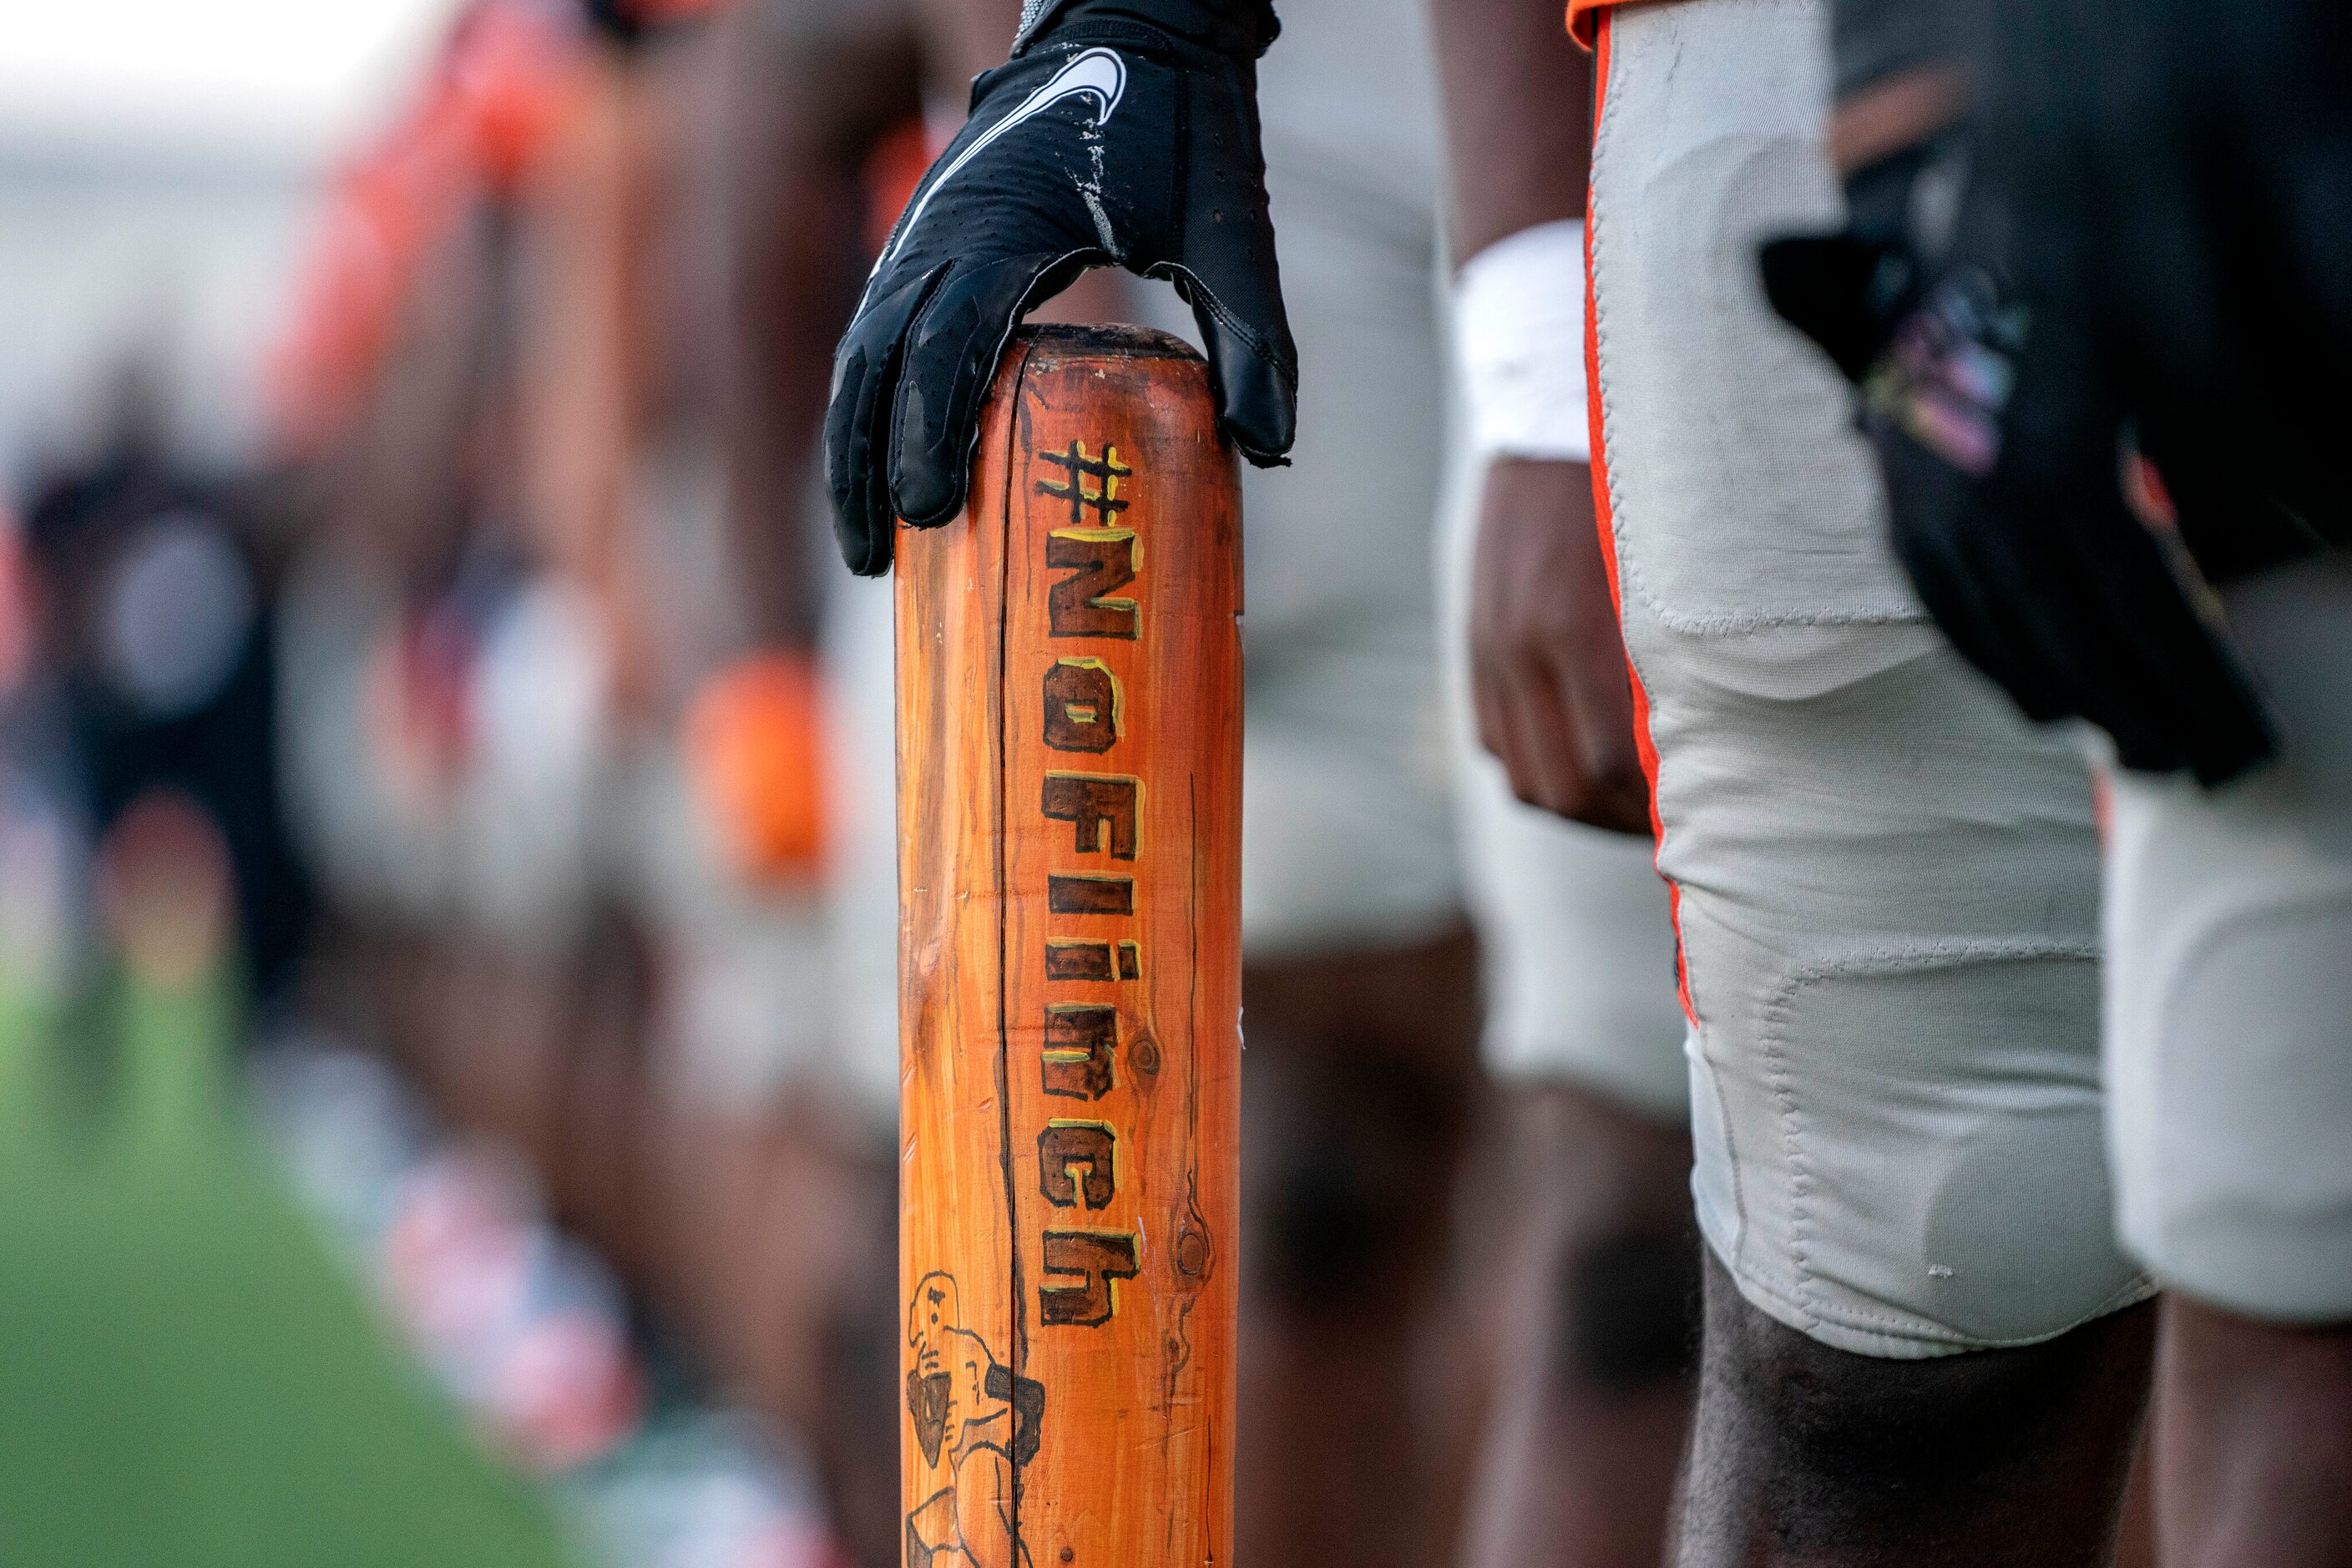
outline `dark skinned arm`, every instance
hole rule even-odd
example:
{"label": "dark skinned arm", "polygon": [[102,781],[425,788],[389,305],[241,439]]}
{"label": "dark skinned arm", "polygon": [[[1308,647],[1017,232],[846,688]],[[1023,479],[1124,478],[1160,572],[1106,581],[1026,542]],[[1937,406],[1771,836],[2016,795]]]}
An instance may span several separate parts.
{"label": "dark skinned arm", "polygon": [[[1591,468],[1582,463],[1502,457],[1489,463],[1481,501],[1469,622],[1474,696],[1480,742],[1500,759],[1519,798],[1574,820],[1630,834],[1649,832],[1648,792],[1636,747],[1626,664],[1595,524]],[[1456,256],[1465,258],[1530,226],[1582,217],[1590,157],[1590,63],[1567,34],[1555,0],[1446,0],[1434,29],[1449,145],[1452,225]]]}
{"label": "dark skinned arm", "polygon": [[924,19],[911,0],[751,0],[720,24],[733,29],[721,118],[730,268],[736,315],[724,426],[729,472],[728,515],[752,637],[765,647],[806,650],[817,637],[819,569],[805,516],[835,345],[853,310],[869,262],[866,162],[887,132],[922,111]]}
{"label": "dark skinned arm", "polygon": [[[1021,0],[750,0],[723,24],[732,29],[720,118],[730,259],[739,330],[732,336],[725,427],[730,479],[729,521],[753,640],[772,647],[805,650],[815,641],[824,544],[807,530],[810,476],[836,345],[872,263],[867,164],[884,138],[934,102],[961,107],[970,78],[1003,61],[1020,22]],[[1045,320],[1125,320],[1129,312],[1115,276],[1092,273],[1034,315]]]}

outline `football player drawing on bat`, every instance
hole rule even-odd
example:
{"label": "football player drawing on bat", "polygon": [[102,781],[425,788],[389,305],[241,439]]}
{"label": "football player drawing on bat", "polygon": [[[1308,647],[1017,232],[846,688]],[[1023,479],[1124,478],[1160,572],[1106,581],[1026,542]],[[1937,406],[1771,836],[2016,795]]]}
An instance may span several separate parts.
{"label": "football player drawing on bat", "polygon": [[1045,1394],[1039,1383],[1016,1376],[995,1358],[980,1336],[961,1327],[959,1288],[951,1275],[935,1271],[919,1281],[908,1310],[908,1342],[915,1353],[915,1368],[908,1373],[907,1402],[924,1464],[938,1485],[906,1520],[907,1563],[912,1568],[1027,1568],[1031,1556],[1015,1536],[1013,1509],[1021,1468],[1036,1452]]}

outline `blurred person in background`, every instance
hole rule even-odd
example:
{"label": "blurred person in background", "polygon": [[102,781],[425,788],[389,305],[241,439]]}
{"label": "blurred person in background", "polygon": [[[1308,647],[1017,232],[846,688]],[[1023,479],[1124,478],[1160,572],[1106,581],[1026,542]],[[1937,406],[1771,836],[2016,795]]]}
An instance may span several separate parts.
{"label": "blurred person in background", "polygon": [[[281,633],[288,653],[288,767],[308,848],[352,922],[362,988],[330,997],[360,1007],[359,1032],[389,1040],[435,1091],[447,1094],[467,1063],[509,1050],[504,1037],[539,1033],[506,1016],[515,1001],[467,994],[467,967],[480,972],[500,943],[458,937],[472,854],[467,832],[488,750],[517,743],[478,702],[486,644],[519,625],[511,620],[524,552],[516,500],[513,234],[520,184],[572,90],[562,16],[539,6],[488,3],[464,12],[403,115],[340,175],[296,302],[294,325],[277,373],[280,447],[313,473],[324,516],[299,564]],[[550,858],[503,879],[527,940],[536,936]],[[542,616],[541,643],[561,641],[565,623]],[[488,893],[497,881],[486,865],[478,881]],[[541,703],[523,721],[551,721]],[[584,700],[565,703],[576,725]]]}
{"label": "blurred person in background", "polygon": [[[37,459],[13,544],[0,692],[0,919],[6,926],[0,1010],[3,1316],[14,1344],[0,1395],[16,1415],[5,1465],[9,1553],[31,1561],[290,1563],[383,1552],[446,1562],[555,1563],[556,1534],[515,1478],[488,1466],[392,1350],[253,1146],[236,1095],[246,1044],[295,1021],[312,910],[292,846],[278,760],[290,708],[283,649],[272,634],[299,495],[202,442],[205,418],[165,416],[163,346],[144,338],[86,444]],[[209,164],[173,153],[91,205],[206,211]],[[83,950],[28,989],[20,965],[41,945]],[[42,887],[74,929],[28,934]],[[63,783],[83,806],[44,821],[35,796]],[[41,238],[69,257],[90,233]]]}
{"label": "blurred person in background", "polygon": [[13,1029],[62,1005],[79,981],[85,947],[85,884],[89,828],[54,672],[42,654],[37,589],[18,520],[13,511],[0,512],[0,1012]]}
{"label": "blurred person in background", "polygon": [[590,546],[597,519],[574,521],[541,437],[548,319],[532,311],[562,295],[571,243],[546,243],[564,161],[604,101],[595,34],[568,6],[488,0],[461,13],[408,110],[341,176],[279,371],[282,445],[314,474],[325,511],[281,623],[289,668],[287,763],[313,857],[338,896],[345,938],[323,994],[349,1033],[390,1042],[449,1117],[523,1153],[563,1218],[593,1238],[640,1292],[654,1284],[643,1147],[642,1040],[651,986],[644,944],[598,857],[615,756],[617,679],[610,587]]}
{"label": "blurred person in background", "polygon": [[[895,1314],[859,1310],[889,1300],[895,1054],[860,1077],[841,1072],[824,885],[831,878],[829,742],[810,633],[758,641],[724,523],[727,289],[712,68],[729,34],[695,5],[479,7],[461,21],[422,111],[362,167],[399,172],[393,216],[357,215],[402,242],[407,265],[350,426],[326,448],[346,527],[315,563],[316,609],[294,628],[319,679],[304,701],[319,845],[373,930],[381,1013],[450,1113],[521,1150],[553,1198],[692,1345],[719,1381],[812,1448],[844,1529],[886,1545],[894,1505]],[[363,295],[383,246],[339,262],[331,228],[321,298]],[[790,568],[751,579],[767,601],[798,593]],[[349,327],[297,335],[297,345],[368,337]]]}
{"label": "blurred person in background", "polygon": [[[856,1022],[840,1002],[830,904],[857,868],[840,847],[839,817],[874,807],[833,777],[834,714],[808,622],[773,608],[807,593],[806,574],[764,552],[746,570],[727,524],[731,300],[723,216],[724,109],[716,89],[730,24],[677,4],[589,6],[601,42],[590,106],[559,135],[530,209],[533,292],[526,300],[527,470],[552,560],[597,605],[614,652],[614,797],[603,837],[615,889],[651,945],[647,1076],[606,1078],[610,1114],[627,1118],[649,1163],[632,1173],[660,1235],[665,1298],[727,1385],[809,1445],[844,1530],[874,1541],[894,1504],[895,1321],[869,1310],[893,1296],[891,1120],[896,1063],[841,1048]],[[747,628],[762,616],[786,632],[756,639]]]}
{"label": "blurred person in background", "polygon": [[[185,472],[161,443],[126,437],[38,497],[41,546],[58,556],[57,658],[16,647],[31,619],[6,615],[8,688],[67,660],[76,729],[94,733],[92,775],[110,802],[149,774],[183,789],[103,861],[106,909],[123,942],[148,950],[182,883],[190,768],[82,690],[89,666],[117,692],[134,675],[183,708],[206,695],[172,662],[180,643],[210,647],[202,611],[230,602],[231,643],[274,619],[289,678],[258,706],[283,731],[284,784],[331,903],[328,951],[306,997],[349,1035],[387,1042],[433,1092],[434,1116],[389,1093],[376,1134],[402,1151],[356,1228],[391,1315],[498,1445],[530,1467],[562,1472],[611,1454],[643,1410],[635,1354],[607,1342],[614,1291],[575,1243],[538,1221],[540,1193],[625,1270],[636,1301],[687,1327],[723,1388],[774,1410],[776,1343],[798,1343],[790,1289],[813,1275],[839,1212],[729,1152],[776,1119],[775,1035],[814,1053],[824,1037],[822,956],[807,952],[816,875],[814,692],[793,671],[724,668],[740,638],[711,499],[717,226],[701,213],[709,157],[686,6],[646,12],[495,0],[465,6],[396,123],[337,173],[278,379],[276,451],[301,503],[292,594],[268,604],[278,563],[226,506],[245,498]],[[28,861],[13,710],[1,849],[12,961]],[[258,586],[238,601],[201,525],[222,521]],[[790,1472],[747,1464],[778,1520],[806,1520]],[[268,776],[213,790],[233,811],[275,799]],[[886,1344],[880,1384],[861,1405],[887,1438],[893,1392]],[[466,1129],[459,1150],[435,1152],[436,1120]],[[349,1149],[342,1178],[383,1150]],[[142,517],[172,524],[153,549]],[[814,1211],[815,1230],[775,1226]]]}
{"label": "blurred person in background", "polygon": [[[821,1220],[839,1222],[824,1252],[763,1244],[736,1279],[744,1312],[794,1332],[772,1335],[767,1376],[785,1412],[826,1459],[837,1525],[856,1562],[894,1563],[904,1547],[897,1472],[903,1391],[898,1373],[896,1148],[898,1074],[894,686],[891,596],[886,585],[843,581],[825,557],[813,461],[832,347],[861,277],[926,160],[925,104],[955,105],[961,84],[1002,47],[953,0],[740,0],[727,17],[715,120],[728,332],[721,355],[725,524],[743,619],[740,658],[708,691],[704,733],[711,763],[751,754],[751,698],[822,669],[823,941],[815,972],[830,995],[832,1035],[778,1060],[761,1076],[791,1084],[796,1107],[772,1135],[773,1182],[738,1223],[782,1242]],[[748,827],[792,796],[782,779],[712,773],[709,783],[738,798],[737,820]],[[713,1229],[716,1248],[740,1245]]]}
{"label": "blurred person in background", "polygon": [[291,849],[276,770],[278,669],[267,625],[278,568],[258,490],[226,475],[206,473],[179,453],[148,363],[134,359],[119,375],[110,406],[90,450],[53,465],[30,486],[23,532],[26,668],[41,670],[58,703],[60,742],[90,830],[102,837],[140,800],[169,793],[194,806],[225,844],[235,919],[234,942],[248,1003],[265,1014],[283,1003],[301,956],[310,915],[309,887]]}

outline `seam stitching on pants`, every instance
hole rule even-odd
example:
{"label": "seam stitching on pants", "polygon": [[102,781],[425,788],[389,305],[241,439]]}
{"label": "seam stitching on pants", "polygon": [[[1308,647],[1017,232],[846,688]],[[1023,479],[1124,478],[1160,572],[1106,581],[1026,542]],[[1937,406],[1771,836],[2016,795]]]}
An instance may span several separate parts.
{"label": "seam stitching on pants", "polygon": [[[1593,369],[1590,391],[1600,426],[1601,468],[1606,483],[1610,529],[1620,595],[1627,563],[1619,466],[1612,458],[1617,447],[1616,421],[1605,388],[1610,381],[1611,339],[1597,287],[1591,296]],[[1601,256],[1615,226],[1605,218],[1596,184],[1588,198],[1587,237],[1590,278],[1597,279],[1601,270]],[[1615,136],[1616,120],[1605,110],[1611,96],[1604,82],[1588,162],[1596,175]],[[1656,836],[1652,862],[1663,879],[1671,831],[1657,795],[1660,780],[1652,778]],[[1631,675],[1643,690],[1654,689],[1649,668],[1622,632],[1621,604],[1621,642]],[[1675,932],[1677,970],[1686,984],[1686,950],[1677,912]],[[1613,46],[1607,58],[1612,76],[1617,72]],[[1690,1021],[1696,1030],[1702,1025],[1693,1005]],[[1654,745],[1654,714],[1651,725]]]}
{"label": "seam stitching on pants", "polygon": [[2135,1271],[2126,1282],[2076,1318],[2061,1326],[2037,1333],[1990,1340],[1969,1337],[1935,1324],[1906,1325],[1905,1321],[1834,1307],[1821,1308],[1818,1313],[1823,1320],[1861,1331],[1879,1331],[1888,1339],[1907,1338],[1978,1349],[1996,1349],[2029,1345],[2056,1338],[2111,1312],[2153,1296],[2158,1288],[2146,1274]]}
{"label": "seam stitching on pants", "polygon": [[2061,1326],[2035,1333],[1995,1339],[1975,1339],[1935,1324],[1905,1325],[1900,1319],[1875,1319],[1873,1315],[1831,1306],[1812,1310],[1748,1268],[1732,1270],[1742,1287],[1769,1298],[1795,1314],[1883,1342],[1938,1344],[1963,1351],[2014,1348],[2047,1342],[2110,1313],[2154,1297],[2159,1288],[2147,1274],[2138,1272],[2080,1316]]}
{"label": "seam stitching on pants", "polygon": [[1811,1185],[1810,1163],[1804,1154],[1801,1137],[1802,1121],[1790,1083],[1783,1027],[1801,978],[1793,976],[1769,994],[1759,1011],[1762,1026],[1759,1037],[1765,1059],[1767,1081],[1778,1110],[1789,1171],[1789,1255],[1795,1270],[1796,1300],[1790,1303],[1804,1319],[1808,1331],[1820,1323],[1813,1290],[1814,1273],[1810,1260],[1806,1234],[1806,1200]]}
{"label": "seam stitching on pants", "polygon": [[1996,939],[1947,939],[1928,943],[1890,945],[1860,951],[1790,971],[1759,1009],[1762,1024],[1759,1039],[1767,1062],[1767,1077],[1780,1111],[1790,1169],[1790,1254],[1796,1266],[1800,1300],[1790,1303],[1815,1324],[1826,1318],[1856,1325],[1874,1324],[1934,1339],[1950,1331],[1914,1316],[1875,1313],[1821,1301],[1806,1241],[1811,1167],[1801,1150],[1801,1117],[1789,1085],[1787,1031],[1797,995],[1804,987],[1840,976],[1938,969],[1979,961],[2006,962],[2053,959],[2097,963],[2097,944]]}
{"label": "seam stitching on pants", "polygon": [[[1611,384],[1612,337],[1596,283],[1604,271],[1601,257],[1615,232],[1611,209],[1599,199],[1598,176],[1617,137],[1617,117],[1608,110],[1615,97],[1611,80],[1600,81],[1588,164],[1587,243],[1591,343],[1591,390],[1597,439],[1598,473],[1605,485],[1615,589],[1622,598],[1627,559],[1622,517],[1619,466],[1613,459],[1618,445],[1618,426],[1606,388]],[[1654,773],[1652,784],[1655,839],[1652,864],[1670,888],[1678,984],[1689,1026],[1685,1050],[1696,1047],[1719,1108],[1725,1101],[1721,1078],[1706,1047],[1706,1026],[1692,994],[1678,885],[1663,870],[1674,836],[1665,814],[1659,776]],[[1735,1255],[1743,1251],[1750,1226],[1737,1158],[1730,1161]],[[1651,673],[1621,626],[1621,643],[1638,697],[1651,686]],[[1614,18],[1603,18],[1602,26],[1613,29],[1602,41],[1598,58],[1612,79],[1619,73],[1613,42]],[[1727,1118],[1719,1117],[1727,1146],[1732,1139]],[[1649,717],[1654,741],[1654,711]]]}
{"label": "seam stitching on pants", "polygon": [[[1899,601],[1855,609],[1823,608],[1774,613],[1736,611],[1701,616],[1674,610],[1648,585],[1637,559],[1626,547],[1625,512],[1618,464],[1611,464],[1609,484],[1612,527],[1618,542],[1618,567],[1621,583],[1667,629],[1690,636],[1718,637],[1776,628],[1919,625],[1927,619],[1922,607]],[[1807,9],[1816,0],[1715,0],[1712,7],[1780,11]],[[1601,273],[1602,204],[1595,198],[1588,213],[1596,283]],[[1605,147],[1612,140],[1613,122],[1605,113],[1596,129],[1590,162],[1596,172],[1603,166]],[[1610,349],[1610,332],[1597,308],[1599,292],[1596,287],[1594,329],[1597,361],[1604,374]],[[1614,449],[1614,420],[1608,398],[1599,398],[1604,437]]]}
{"label": "seam stitching on pants", "polygon": [[[1924,611],[1900,605],[1885,608],[1832,609],[1779,612],[1733,611],[1704,616],[1672,610],[1646,584],[1639,562],[1625,552],[1620,528],[1620,578],[1630,578],[1634,595],[1659,624],[1671,632],[1696,637],[1727,637],[1776,629],[1916,626],[1928,621]],[[1616,484],[1612,481],[1612,508],[1616,508]]]}

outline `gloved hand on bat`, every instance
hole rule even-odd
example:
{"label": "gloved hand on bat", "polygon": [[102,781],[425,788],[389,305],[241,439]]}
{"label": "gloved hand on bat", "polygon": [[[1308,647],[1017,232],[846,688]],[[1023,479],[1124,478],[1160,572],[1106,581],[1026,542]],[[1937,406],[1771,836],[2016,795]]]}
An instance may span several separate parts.
{"label": "gloved hand on bat", "polygon": [[1029,0],[1011,60],[975,79],[970,121],[923,179],[881,254],[837,353],[824,444],[836,534],[851,570],[874,576],[889,571],[895,519],[923,528],[947,522],[963,505],[983,399],[1004,345],[1024,311],[1091,267],[1112,265],[1171,281],[1192,308],[1207,347],[1223,430],[1258,466],[1279,464],[1294,439],[1297,354],[1283,308],[1260,145],[1254,64],[1278,29],[1268,0]]}

